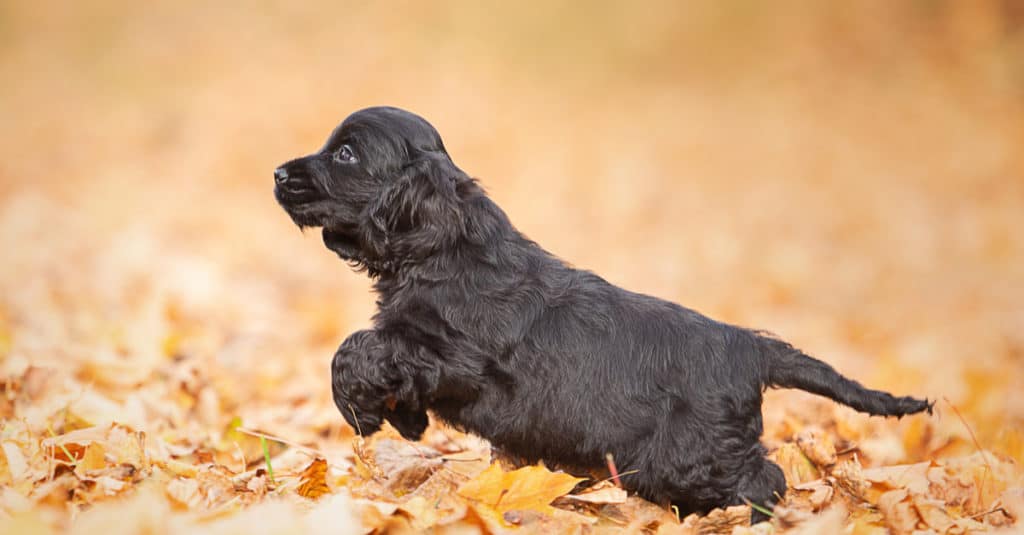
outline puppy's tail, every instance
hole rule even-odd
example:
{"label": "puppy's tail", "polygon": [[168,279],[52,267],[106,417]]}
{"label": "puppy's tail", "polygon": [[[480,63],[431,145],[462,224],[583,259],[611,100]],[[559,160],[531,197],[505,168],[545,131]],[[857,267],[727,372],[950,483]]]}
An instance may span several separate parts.
{"label": "puppy's tail", "polygon": [[926,411],[930,414],[935,403],[907,396],[896,397],[886,392],[866,388],[856,381],[844,377],[828,364],[807,355],[785,342],[774,338],[762,337],[768,359],[768,386],[799,389],[829,398],[855,409],[872,415],[901,417],[905,415]]}

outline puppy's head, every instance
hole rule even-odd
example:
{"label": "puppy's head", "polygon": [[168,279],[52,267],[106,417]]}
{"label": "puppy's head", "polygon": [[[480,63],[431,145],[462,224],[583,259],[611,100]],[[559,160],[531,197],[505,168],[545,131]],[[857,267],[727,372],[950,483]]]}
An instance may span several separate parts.
{"label": "puppy's head", "polygon": [[299,227],[322,226],[325,245],[346,260],[374,275],[393,270],[408,262],[415,262],[452,243],[460,232],[461,221],[458,195],[459,183],[471,183],[470,179],[452,163],[436,130],[425,119],[406,111],[389,107],[373,107],[353,113],[333,131],[323,148],[316,153],[286,162],[274,171],[275,198]]}

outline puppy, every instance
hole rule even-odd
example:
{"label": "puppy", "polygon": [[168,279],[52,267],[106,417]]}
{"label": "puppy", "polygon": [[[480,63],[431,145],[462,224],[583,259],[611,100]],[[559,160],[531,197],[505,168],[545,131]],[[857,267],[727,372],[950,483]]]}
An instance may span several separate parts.
{"label": "puppy", "polygon": [[931,410],[931,402],[867,389],[783,341],[757,331],[722,323],[676,304],[616,287],[593,273],[572,268],[522,235],[472,178],[453,164],[436,130],[420,116],[392,107],[373,107],[353,113],[337,127],[319,152],[287,162],[274,171],[276,199],[299,227],[321,226],[324,244],[345,261],[374,277],[379,309],[373,319],[374,329],[356,332],[342,343],[332,362],[332,387],[335,403],[348,423],[365,435],[375,433],[386,419],[406,438],[417,440],[427,426],[427,409],[447,423],[483,437],[512,455],[576,470],[600,469],[611,453],[627,487],[654,503],[676,505],[682,514],[749,502],[771,508],[787,489],[782,470],[768,459],[760,442],[762,392],[769,387],[796,388],[822,395],[870,415],[897,416]]}

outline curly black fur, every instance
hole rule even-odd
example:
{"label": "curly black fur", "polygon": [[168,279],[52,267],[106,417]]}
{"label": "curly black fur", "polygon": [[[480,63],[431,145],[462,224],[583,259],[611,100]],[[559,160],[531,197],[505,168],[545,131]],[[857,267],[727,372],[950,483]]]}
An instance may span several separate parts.
{"label": "curly black fur", "polygon": [[768,387],[800,388],[874,415],[898,416],[932,409],[930,402],[867,389],[788,344],[763,333],[719,322],[676,304],[616,287],[590,272],[572,268],[519,233],[476,182],[454,165],[435,129],[421,117],[396,108],[376,107],[353,113],[334,131],[320,152],[288,162],[275,171],[275,197],[298,226],[322,226],[325,246],[374,278],[379,301],[373,329],[355,333],[343,342],[332,362],[333,399],[346,420],[364,434],[374,434],[386,419],[408,439],[418,439],[426,427],[428,409],[445,422],[479,435],[513,455],[569,468],[601,468],[609,452],[625,475],[623,483],[652,502],[677,505],[682,514],[750,501],[770,508],[787,488],[781,469],[767,459],[760,441],[762,392]]}

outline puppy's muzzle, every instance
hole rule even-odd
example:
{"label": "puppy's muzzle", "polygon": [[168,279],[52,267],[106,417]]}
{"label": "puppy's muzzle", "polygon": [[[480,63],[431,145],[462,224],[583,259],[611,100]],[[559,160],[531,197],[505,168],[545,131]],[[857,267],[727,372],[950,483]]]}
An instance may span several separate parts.
{"label": "puppy's muzzle", "polygon": [[289,197],[286,199],[295,202],[307,202],[311,200],[316,191],[308,173],[302,164],[290,162],[275,169],[274,174],[274,178],[275,186],[278,192],[282,192]]}

